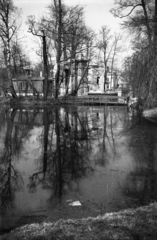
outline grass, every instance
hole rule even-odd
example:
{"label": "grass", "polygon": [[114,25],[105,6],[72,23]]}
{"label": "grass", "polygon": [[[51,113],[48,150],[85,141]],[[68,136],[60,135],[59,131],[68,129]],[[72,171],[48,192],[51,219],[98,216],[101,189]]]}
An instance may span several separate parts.
{"label": "grass", "polygon": [[115,213],[110,213],[94,218],[90,217],[90,218],[76,220],[72,219],[66,220],[60,220],[56,222],[44,223],[39,224],[35,223],[18,228],[14,230],[8,234],[1,236],[0,240],[65,240],[129,240],[127,239],[136,240],[157,240],[157,203],[151,203],[153,204],[135,209],[129,209]]}

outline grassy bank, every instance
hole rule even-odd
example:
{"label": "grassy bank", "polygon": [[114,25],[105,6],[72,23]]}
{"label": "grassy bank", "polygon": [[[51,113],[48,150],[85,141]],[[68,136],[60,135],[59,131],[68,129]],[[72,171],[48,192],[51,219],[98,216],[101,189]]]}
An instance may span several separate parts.
{"label": "grassy bank", "polygon": [[61,220],[56,222],[50,223],[35,224],[26,225],[11,232],[11,233],[1,236],[1,240],[58,240],[113,240],[117,239],[122,240],[128,239],[141,240],[157,240],[157,203],[153,203],[148,206],[142,207],[135,209],[130,209],[122,211],[115,213],[111,213],[96,217],[97,218],[90,218],[75,220]]}

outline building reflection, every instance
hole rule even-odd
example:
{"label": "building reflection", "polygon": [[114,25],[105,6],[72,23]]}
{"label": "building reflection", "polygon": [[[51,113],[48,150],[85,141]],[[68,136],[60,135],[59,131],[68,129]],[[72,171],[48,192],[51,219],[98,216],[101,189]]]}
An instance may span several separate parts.
{"label": "building reflection", "polygon": [[25,142],[34,137],[32,130],[39,131],[38,138],[38,146],[40,142],[41,153],[38,155],[37,164],[37,169],[33,173],[29,173],[29,180],[27,187],[30,193],[33,193],[37,191],[38,186],[40,186],[44,189],[48,189],[51,191],[51,195],[50,199],[53,199],[54,197],[61,198],[72,185],[72,181],[76,187],[79,179],[93,171],[93,168],[90,163],[89,155],[89,151],[91,151],[93,139],[101,137],[101,131],[97,131],[98,127],[96,121],[97,115],[96,113],[92,119],[88,111],[65,108],[66,109],[58,108],[45,108],[43,109],[13,109],[4,114],[6,117],[6,121],[2,122],[1,127],[4,125],[2,131],[4,136],[3,143],[3,150],[0,157],[0,166],[1,176],[0,180],[1,186],[0,190],[1,200],[1,207],[3,210],[14,204],[14,198],[16,191],[20,191],[23,187],[24,182],[19,168],[16,169],[17,162],[20,162],[21,155],[25,146]]}
{"label": "building reflection", "polygon": [[[90,197],[94,196],[95,199],[104,203],[105,207],[110,209],[106,202],[119,202],[124,198],[127,206],[131,206],[143,204],[157,199],[156,184],[156,164],[157,158],[156,143],[157,141],[156,126],[142,121],[137,121],[136,116],[129,117],[127,109],[110,107],[66,107],[62,108],[52,107],[50,108],[20,109],[4,109],[1,111],[0,128],[0,142],[1,146],[0,157],[0,196],[1,200],[0,204],[3,215],[10,216],[9,209],[20,214],[25,214],[32,211],[47,208],[48,204],[55,207],[55,201],[61,201],[72,192],[79,193],[80,189],[86,197],[87,192]],[[91,185],[91,178],[93,182]]]}
{"label": "building reflection", "polygon": [[90,167],[89,163],[88,154],[89,136],[88,132],[89,128],[88,123],[88,118],[86,113],[84,113],[79,116],[77,111],[71,112],[67,109],[58,109],[54,109],[51,121],[52,122],[48,121],[48,114],[47,109],[44,109],[43,116],[44,119],[43,124],[43,155],[41,158],[41,168],[30,176],[30,182],[28,187],[31,191],[35,191],[38,184],[41,184],[43,188],[51,189],[52,193],[52,198],[57,196],[57,197],[61,198],[64,190],[69,188],[69,185],[71,185],[71,181],[77,182],[80,177],[85,176],[87,172],[92,171],[92,167]]}

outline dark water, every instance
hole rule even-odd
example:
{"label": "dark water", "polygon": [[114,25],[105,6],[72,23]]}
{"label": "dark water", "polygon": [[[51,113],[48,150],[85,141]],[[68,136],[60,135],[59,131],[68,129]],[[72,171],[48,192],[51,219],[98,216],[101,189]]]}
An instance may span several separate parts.
{"label": "dark water", "polygon": [[[157,200],[157,123],[152,123],[140,118],[139,116],[128,113],[125,107],[80,107],[76,108],[63,108],[25,109],[0,109],[0,198],[1,216],[0,221],[1,233],[21,225],[32,222],[51,221],[63,218],[77,218],[91,216],[96,216],[108,212],[116,211],[127,208],[143,205]],[[79,201],[80,206],[69,206],[74,201]]]}

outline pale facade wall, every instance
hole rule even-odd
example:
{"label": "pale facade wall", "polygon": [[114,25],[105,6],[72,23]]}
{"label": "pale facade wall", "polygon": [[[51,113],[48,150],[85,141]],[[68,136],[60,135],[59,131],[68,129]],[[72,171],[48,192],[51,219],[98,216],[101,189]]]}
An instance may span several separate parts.
{"label": "pale facade wall", "polygon": [[[102,94],[104,91],[104,76],[105,72],[103,67],[98,67],[94,66],[93,68],[92,65],[89,71],[89,83],[90,81],[89,91],[101,92]],[[105,85],[105,90],[109,90],[110,89],[114,90],[117,86],[118,82],[115,76],[115,72],[113,75],[111,80],[111,74],[109,71],[107,74],[107,83]]]}
{"label": "pale facade wall", "polygon": [[[99,67],[96,65],[93,66],[91,65],[88,70],[84,77],[84,79],[86,83],[83,84],[82,83],[78,92],[78,95],[85,95],[89,93],[87,92],[98,92],[103,93],[104,91],[104,73],[105,75],[104,67]],[[71,93],[75,88],[75,82],[79,83],[80,80],[84,73],[85,68],[87,67],[87,62],[85,61],[83,61],[79,60],[77,66],[73,65],[71,68],[71,72],[69,82],[69,87],[68,92]],[[108,83],[105,84],[105,90],[114,90],[117,86],[117,78],[116,80],[114,73],[111,81],[111,74],[109,71],[107,74]],[[65,95],[66,91],[66,88],[65,79],[64,79],[60,86],[60,95]],[[53,76],[55,76],[56,69],[54,68],[53,72]],[[75,76],[75,69],[76,71],[76,75],[78,76]],[[88,77],[88,84],[86,81]],[[64,71],[64,68],[61,70]],[[76,79],[77,77],[77,81]]]}

